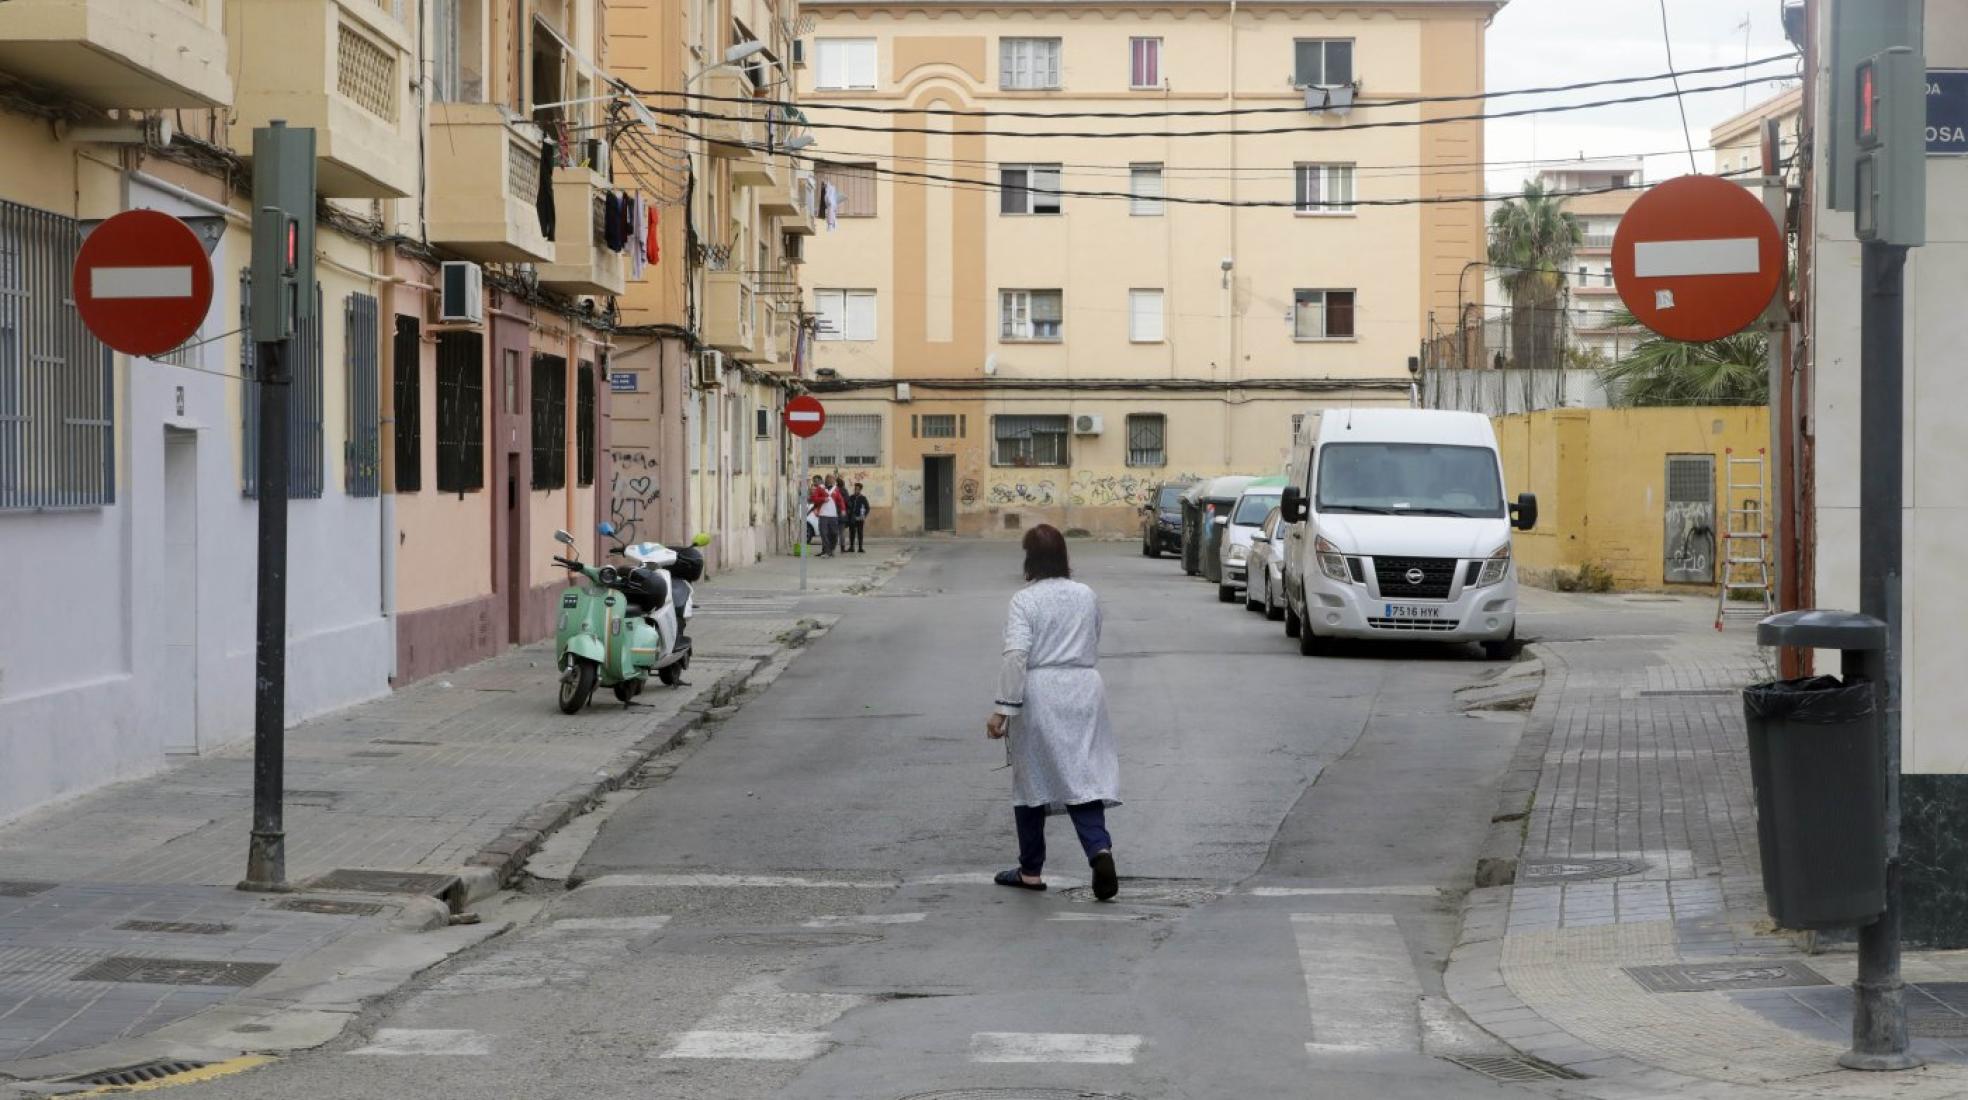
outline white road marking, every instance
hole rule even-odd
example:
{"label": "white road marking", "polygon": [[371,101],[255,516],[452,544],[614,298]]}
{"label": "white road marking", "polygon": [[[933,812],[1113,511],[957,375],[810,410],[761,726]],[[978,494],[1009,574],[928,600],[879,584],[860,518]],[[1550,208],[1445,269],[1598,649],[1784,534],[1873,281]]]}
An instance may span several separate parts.
{"label": "white road marking", "polygon": [[473,1031],[461,1029],[416,1029],[380,1028],[376,1032],[370,1045],[350,1051],[355,1055],[396,1056],[482,1056],[491,1054],[490,1043],[486,1036]]}
{"label": "white road marking", "polygon": [[1305,1046],[1314,1055],[1384,1052],[1418,1053],[1421,1048],[1416,1004],[1422,993],[1405,940],[1392,915],[1349,913],[1292,914],[1300,961],[1306,984],[1314,1039]]}
{"label": "white road marking", "polygon": [[831,1048],[831,1038],[825,1033],[698,1030],[680,1034],[670,1049],[660,1056],[666,1059],[722,1059],[772,1061],[801,1061],[818,1057]]}
{"label": "white road marking", "polygon": [[555,920],[552,924],[553,929],[559,931],[621,931],[634,932],[655,931],[664,927],[671,918],[667,915],[601,918],[566,918]]}
{"label": "white road marking", "polygon": [[188,266],[129,266],[125,267],[99,267],[90,269],[90,297],[97,300],[116,299],[185,298],[193,294],[193,270]]}
{"label": "white road marking", "polygon": [[691,1031],[680,1033],[661,1058],[694,1059],[711,1058],[778,1061],[804,1060],[820,1056],[834,1045],[826,1028],[847,1012],[873,1000],[859,995],[785,992],[771,976],[746,982],[722,997]]}
{"label": "white road marking", "polygon": [[1063,912],[1050,915],[1046,920],[1061,922],[1094,922],[1143,921],[1152,919],[1151,915],[1143,913],[1089,913]]}
{"label": "white road marking", "polygon": [[1248,890],[1249,895],[1261,897],[1389,896],[1434,897],[1442,893],[1438,887],[1421,885],[1389,885],[1384,886],[1330,887],[1254,887]]}
{"label": "white road marking", "polygon": [[1144,1042],[1143,1036],[1127,1034],[1095,1034],[980,1032],[972,1035],[969,1058],[974,1062],[1001,1063],[1074,1063],[1131,1064]]}
{"label": "white road marking", "polygon": [[583,884],[580,889],[601,888],[728,888],[751,887],[891,889],[896,885],[891,881],[859,881],[812,879],[795,876],[716,874],[665,874],[631,875],[604,875]]}
{"label": "white road marking", "polygon": [[[909,879],[905,885],[994,885],[995,872],[962,872],[938,874]],[[1063,889],[1086,884],[1084,880],[1049,874],[1044,878],[1050,889]]]}
{"label": "white road marking", "polygon": [[1758,239],[1751,237],[1669,241],[1637,242],[1634,251],[1634,274],[1640,278],[1750,274],[1760,271],[1760,252]]}
{"label": "white road marking", "polygon": [[892,925],[917,923],[926,919],[926,913],[909,913],[850,915],[823,915],[802,923],[801,927],[812,928],[823,928],[858,925]]}

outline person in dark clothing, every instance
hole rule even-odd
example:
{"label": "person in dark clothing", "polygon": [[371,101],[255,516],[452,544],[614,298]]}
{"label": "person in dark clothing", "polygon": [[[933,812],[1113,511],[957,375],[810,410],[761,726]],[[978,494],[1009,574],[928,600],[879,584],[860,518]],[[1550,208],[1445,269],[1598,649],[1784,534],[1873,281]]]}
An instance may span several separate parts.
{"label": "person in dark clothing", "polygon": [[846,552],[865,553],[865,525],[871,506],[864,492],[864,484],[856,481],[853,493],[848,499],[846,531]]}

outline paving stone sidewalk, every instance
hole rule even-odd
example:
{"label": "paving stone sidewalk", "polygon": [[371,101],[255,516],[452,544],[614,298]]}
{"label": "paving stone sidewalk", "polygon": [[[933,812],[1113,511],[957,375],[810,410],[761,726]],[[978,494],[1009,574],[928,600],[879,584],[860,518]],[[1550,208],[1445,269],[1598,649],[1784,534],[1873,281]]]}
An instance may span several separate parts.
{"label": "paving stone sidewalk", "polygon": [[1906,965],[1917,1050],[1932,1064],[1911,1074],[1869,1075],[1840,1070],[1834,1059],[1850,1043],[1850,984],[1857,966],[1848,946],[1809,952],[1807,939],[1773,929],[1764,911],[1740,688],[1775,675],[1746,622],[1714,631],[1712,601],[1667,597],[1567,596],[1527,592],[1526,606],[1570,627],[1535,647],[1546,674],[1517,762],[1539,769],[1515,885],[1474,891],[1447,978],[1450,995],[1477,1023],[1529,1054],[1583,1076],[1556,1086],[1561,1094],[1598,1097],[1962,1096],[1968,1086],[1968,954],[1909,954]]}
{"label": "paving stone sidewalk", "polygon": [[[360,869],[458,876],[477,894],[495,887],[522,863],[531,845],[682,729],[798,636],[837,616],[802,609],[803,597],[868,591],[886,581],[908,556],[905,544],[885,544],[863,557],[809,563],[806,592],[801,592],[798,561],[781,557],[711,579],[698,587],[697,652],[684,687],[670,691],[654,684],[629,708],[604,691],[578,716],[557,709],[551,642],[536,644],[294,727],[286,733],[287,880],[302,885],[333,870]],[[380,895],[258,895],[239,892],[252,806],[251,740],[179,762],[160,774],[108,787],[0,826],[0,1076],[15,1064],[149,1032],[235,997],[274,970],[352,933],[442,919],[442,906]]]}

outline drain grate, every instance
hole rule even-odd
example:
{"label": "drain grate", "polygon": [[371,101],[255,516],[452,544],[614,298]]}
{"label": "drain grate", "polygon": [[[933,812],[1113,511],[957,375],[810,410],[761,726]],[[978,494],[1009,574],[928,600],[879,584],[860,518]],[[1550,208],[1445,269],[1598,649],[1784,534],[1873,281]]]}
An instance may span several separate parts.
{"label": "drain grate", "polygon": [[1615,858],[1546,858],[1524,860],[1520,865],[1517,878],[1518,885],[1535,885],[1614,878],[1640,873],[1648,869],[1648,864],[1638,860]]}
{"label": "drain grate", "polygon": [[71,981],[112,982],[171,985],[247,987],[254,984],[277,969],[277,964],[117,956],[104,959],[71,976]]}
{"label": "drain grate", "polygon": [[964,1088],[912,1094],[900,1100],[1136,1100],[1130,1095],[1074,1089],[1003,1087],[985,1087],[981,1088]]}
{"label": "drain grate", "polygon": [[232,925],[222,923],[157,921],[149,920],[130,920],[115,926],[115,930],[124,931],[198,935],[222,935],[233,931]]}
{"label": "drain grate", "polygon": [[[1112,903],[1173,907],[1188,907],[1216,900],[1220,896],[1209,883],[1193,880],[1124,878],[1120,882],[1120,892]],[[1060,891],[1060,895],[1069,901],[1085,903],[1100,903],[1094,896],[1091,886],[1076,886]]]}
{"label": "drain grate", "polygon": [[297,898],[283,902],[274,907],[279,910],[323,915],[368,916],[384,912],[384,906],[372,903],[310,898]]}
{"label": "drain grate", "polygon": [[413,894],[445,898],[459,886],[457,876],[424,873],[357,869],[337,869],[319,877],[309,884],[310,888],[325,891]]}
{"label": "drain grate", "polygon": [[880,933],[857,931],[812,931],[792,933],[762,932],[733,932],[714,937],[715,942],[737,946],[765,948],[791,948],[798,949],[843,946],[878,942],[884,938]]}
{"label": "drain grate", "polygon": [[177,1060],[159,1060],[128,1067],[61,1079],[56,1083],[95,1086],[124,1086],[139,1085],[163,1080],[209,1066],[207,1062]]}
{"label": "drain grate", "polygon": [[1520,1054],[1507,1056],[1495,1055],[1471,1055],[1446,1057],[1447,1061],[1491,1078],[1499,1082],[1516,1083],[1556,1080],[1584,1080],[1587,1075],[1532,1057]]}
{"label": "drain grate", "polygon": [[28,898],[55,889],[58,884],[53,883],[11,880],[0,880],[0,897],[15,898]]}
{"label": "drain grate", "polygon": [[1663,993],[1781,988],[1828,985],[1832,984],[1820,974],[1799,962],[1764,962],[1741,960],[1712,963],[1624,967],[1625,971],[1650,992]]}

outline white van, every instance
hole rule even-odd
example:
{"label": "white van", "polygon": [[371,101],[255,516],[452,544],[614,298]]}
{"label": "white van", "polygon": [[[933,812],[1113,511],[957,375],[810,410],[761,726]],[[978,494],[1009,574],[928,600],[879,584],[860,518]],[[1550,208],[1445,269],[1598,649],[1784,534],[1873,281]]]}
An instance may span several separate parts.
{"label": "white van", "polygon": [[1537,517],[1536,499],[1528,493],[1507,504],[1496,439],[1489,418],[1475,413],[1410,409],[1335,409],[1310,414],[1297,439],[1280,507],[1290,525],[1283,550],[1287,634],[1298,639],[1301,653],[1313,655],[1331,638],[1420,639],[1481,643],[1488,656],[1499,659],[1514,655],[1517,582],[1511,552],[1512,528],[1531,530]]}

